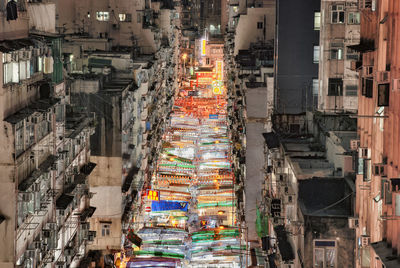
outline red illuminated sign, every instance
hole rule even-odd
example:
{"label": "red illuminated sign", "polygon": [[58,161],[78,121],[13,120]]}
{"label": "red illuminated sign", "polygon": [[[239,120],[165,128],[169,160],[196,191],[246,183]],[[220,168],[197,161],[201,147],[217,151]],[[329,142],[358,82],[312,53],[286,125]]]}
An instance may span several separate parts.
{"label": "red illuminated sign", "polygon": [[151,190],[147,190],[147,198],[150,200],[157,201],[161,200],[159,198],[159,191]]}

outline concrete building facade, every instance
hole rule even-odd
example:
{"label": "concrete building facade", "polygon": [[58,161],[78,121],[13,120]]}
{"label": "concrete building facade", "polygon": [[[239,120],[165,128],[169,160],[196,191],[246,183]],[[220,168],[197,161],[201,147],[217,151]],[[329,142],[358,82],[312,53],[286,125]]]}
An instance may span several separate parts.
{"label": "concrete building facade", "polygon": [[314,13],[314,29],[320,33],[320,39],[319,44],[315,44],[313,62],[318,63],[319,67],[318,79],[313,80],[313,104],[318,103],[318,110],[330,113],[341,112],[356,112],[357,108],[357,98],[358,74],[351,64],[359,60],[359,52],[350,47],[359,43],[360,39],[360,15],[358,1],[327,1],[321,0],[321,10]]}

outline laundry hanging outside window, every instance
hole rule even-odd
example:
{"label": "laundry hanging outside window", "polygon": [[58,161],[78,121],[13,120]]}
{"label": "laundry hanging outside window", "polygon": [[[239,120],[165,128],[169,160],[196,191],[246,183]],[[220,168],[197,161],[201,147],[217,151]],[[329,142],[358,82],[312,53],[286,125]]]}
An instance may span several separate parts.
{"label": "laundry hanging outside window", "polygon": [[7,3],[6,7],[7,17],[7,21],[14,20],[16,20],[18,17],[17,6],[17,2],[13,0],[11,0]]}

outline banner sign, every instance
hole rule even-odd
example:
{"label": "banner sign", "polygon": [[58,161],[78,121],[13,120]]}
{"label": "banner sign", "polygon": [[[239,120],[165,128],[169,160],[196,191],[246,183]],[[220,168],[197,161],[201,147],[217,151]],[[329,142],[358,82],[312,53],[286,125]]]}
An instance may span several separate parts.
{"label": "banner sign", "polygon": [[156,202],[152,201],[152,212],[162,211],[175,210],[188,211],[188,202],[172,201],[160,200],[162,201]]}

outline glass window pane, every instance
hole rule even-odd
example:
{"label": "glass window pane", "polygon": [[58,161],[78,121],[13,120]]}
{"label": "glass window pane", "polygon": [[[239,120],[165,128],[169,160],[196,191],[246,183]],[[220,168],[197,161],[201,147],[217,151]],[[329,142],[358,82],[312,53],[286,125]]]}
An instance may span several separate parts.
{"label": "glass window pane", "polygon": [[320,267],[322,268],[324,264],[324,250],[320,248],[315,248],[314,251],[314,267]]}
{"label": "glass window pane", "polygon": [[313,62],[315,63],[319,63],[319,61],[320,47],[318,46],[314,46],[313,58]]}
{"label": "glass window pane", "polygon": [[319,12],[315,12],[314,15],[314,30],[318,30],[320,29],[321,17],[321,13]]}
{"label": "glass window pane", "polygon": [[326,268],[331,268],[335,267],[335,265],[336,253],[334,248],[326,248],[325,250],[325,254]]}

